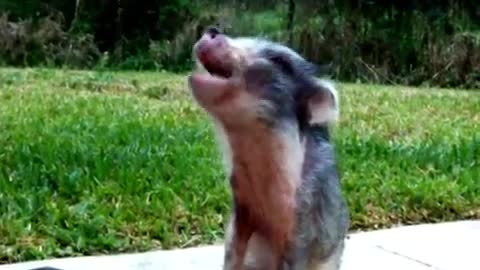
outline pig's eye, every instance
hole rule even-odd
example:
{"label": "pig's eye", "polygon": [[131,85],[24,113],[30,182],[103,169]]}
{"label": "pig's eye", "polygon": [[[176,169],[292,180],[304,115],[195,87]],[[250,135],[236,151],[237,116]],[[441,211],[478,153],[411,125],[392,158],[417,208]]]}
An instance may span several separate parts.
{"label": "pig's eye", "polygon": [[292,75],[293,73],[293,68],[291,64],[288,60],[281,56],[271,56],[273,57],[269,57],[269,59],[272,63],[278,67],[285,73],[289,75]]}

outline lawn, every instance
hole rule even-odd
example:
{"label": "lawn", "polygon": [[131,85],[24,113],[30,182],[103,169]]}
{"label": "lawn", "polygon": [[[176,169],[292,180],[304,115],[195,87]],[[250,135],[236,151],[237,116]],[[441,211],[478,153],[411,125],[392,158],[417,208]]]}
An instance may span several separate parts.
{"label": "lawn", "polygon": [[[159,248],[187,247],[221,240],[230,205],[228,188],[210,123],[204,113],[194,104],[186,86],[185,76],[166,73],[125,73],[67,71],[43,69],[0,69],[0,263],[55,257],[148,250]],[[366,230],[397,225],[474,218],[480,218],[480,92],[348,84],[340,84],[341,120],[334,133],[342,177],[342,185],[351,210],[352,230]]]}

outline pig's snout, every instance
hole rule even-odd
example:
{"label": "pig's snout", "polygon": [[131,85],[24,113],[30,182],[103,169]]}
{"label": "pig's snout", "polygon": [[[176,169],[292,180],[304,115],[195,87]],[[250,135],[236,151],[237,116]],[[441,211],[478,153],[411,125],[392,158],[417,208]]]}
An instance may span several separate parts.
{"label": "pig's snout", "polygon": [[210,35],[210,36],[213,40],[217,35],[222,34],[222,32],[219,28],[215,27],[210,27],[206,32],[206,34]]}
{"label": "pig's snout", "polygon": [[225,78],[231,77],[233,68],[231,60],[231,49],[228,45],[228,38],[217,28],[211,27],[207,29],[199,40],[195,45],[194,52],[197,59],[210,74],[219,76]]}
{"label": "pig's snout", "polygon": [[195,52],[200,61],[204,62],[208,62],[209,58],[215,57],[215,55],[219,54],[226,49],[226,39],[224,35],[216,28],[210,28],[205,32],[197,43],[195,47]]}

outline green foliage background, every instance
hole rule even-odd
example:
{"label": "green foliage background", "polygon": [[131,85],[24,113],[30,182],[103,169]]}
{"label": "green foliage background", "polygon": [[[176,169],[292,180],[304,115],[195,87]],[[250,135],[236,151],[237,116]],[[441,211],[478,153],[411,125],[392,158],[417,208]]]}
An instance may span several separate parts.
{"label": "green foliage background", "polygon": [[[4,65],[23,66],[65,66],[79,68],[93,68],[183,71],[191,67],[191,47],[206,26],[219,23],[229,34],[263,36],[292,46],[314,62],[325,68],[330,75],[339,80],[394,84],[431,85],[447,87],[480,88],[480,8],[475,0],[456,1],[440,0],[424,2],[416,1],[314,1],[308,0],[286,1],[249,1],[125,0],[43,0],[0,0],[0,11],[10,15],[0,20],[0,60]],[[293,14],[293,21],[289,21],[289,14]]]}

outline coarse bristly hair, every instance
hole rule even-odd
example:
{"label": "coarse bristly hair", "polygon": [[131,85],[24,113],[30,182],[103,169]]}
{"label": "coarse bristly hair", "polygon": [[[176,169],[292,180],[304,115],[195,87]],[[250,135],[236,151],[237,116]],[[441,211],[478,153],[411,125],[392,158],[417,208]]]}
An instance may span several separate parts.
{"label": "coarse bristly hair", "polygon": [[217,128],[218,139],[223,145],[223,151],[233,193],[233,213],[226,233],[224,269],[238,269],[240,264],[250,265],[254,269],[262,266],[279,267],[284,264],[285,269],[304,269],[308,266],[317,269],[338,269],[343,248],[343,240],[349,225],[348,212],[341,193],[338,170],[333,146],[330,140],[329,128],[339,117],[339,98],[333,82],[317,77],[315,66],[286,46],[263,39],[246,37],[232,38],[220,33],[207,32],[194,47],[197,70],[189,79],[190,86],[197,102],[212,118]]}

